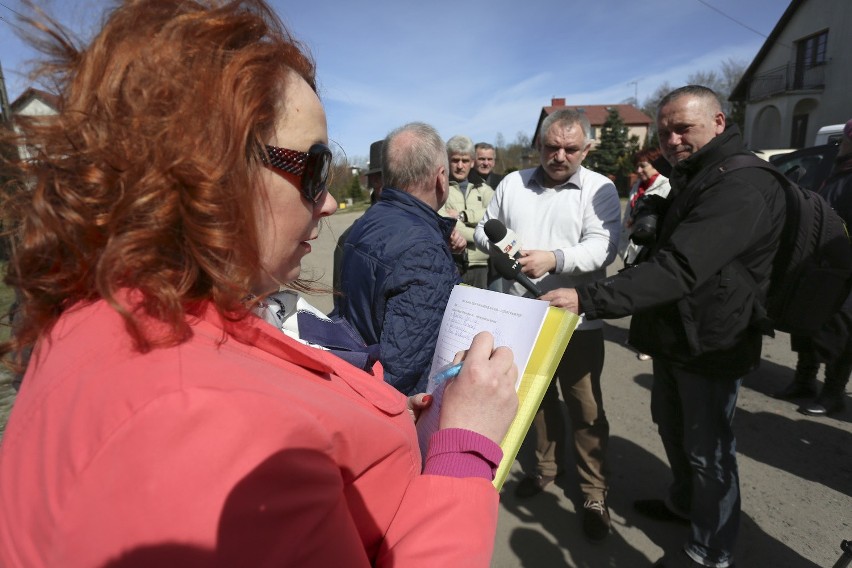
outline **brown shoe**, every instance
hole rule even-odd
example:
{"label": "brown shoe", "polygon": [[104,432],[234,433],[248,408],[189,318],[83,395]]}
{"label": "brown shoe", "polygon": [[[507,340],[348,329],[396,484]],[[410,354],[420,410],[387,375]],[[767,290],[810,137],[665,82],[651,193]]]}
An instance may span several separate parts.
{"label": "brown shoe", "polygon": [[519,498],[528,498],[536,495],[542,491],[555,480],[555,476],[547,476],[538,475],[534,476],[528,476],[521,480],[514,492],[515,496]]}
{"label": "brown shoe", "polygon": [[601,541],[609,534],[611,527],[611,520],[605,502],[601,500],[588,500],[584,503],[583,524],[583,529],[586,536],[593,541]]}

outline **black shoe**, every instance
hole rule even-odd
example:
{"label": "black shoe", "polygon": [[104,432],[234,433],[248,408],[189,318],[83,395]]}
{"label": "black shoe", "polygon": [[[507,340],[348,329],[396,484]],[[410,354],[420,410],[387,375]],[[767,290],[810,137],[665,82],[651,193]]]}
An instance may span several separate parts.
{"label": "black shoe", "polygon": [[[665,555],[654,564],[652,568],[702,568],[704,565],[692,559],[684,550],[681,550],[673,554],[670,553]],[[728,564],[728,568],[735,568],[733,563]]]}
{"label": "black shoe", "polygon": [[812,416],[824,416],[840,412],[845,409],[845,403],[842,395],[837,397],[820,396],[815,401],[801,406],[798,410],[800,413]]}
{"label": "black shoe", "polygon": [[584,502],[583,525],[583,531],[588,538],[593,541],[601,541],[609,534],[611,527],[611,520],[605,502],[601,500],[588,500]]}
{"label": "black shoe", "polygon": [[673,511],[666,505],[665,501],[658,499],[650,499],[646,500],[640,500],[634,501],[634,509],[642,515],[651,519],[663,522],[671,522],[686,525],[690,524],[689,518],[683,516]]}
{"label": "black shoe", "polygon": [[538,475],[534,476],[528,476],[521,480],[515,490],[514,495],[519,498],[528,498],[536,495],[542,491],[555,480],[555,476],[547,476]]}
{"label": "black shoe", "polygon": [[775,399],[788,400],[814,397],[817,392],[817,387],[815,379],[808,381],[802,381],[794,378],[792,382],[783,389],[772,394]]}

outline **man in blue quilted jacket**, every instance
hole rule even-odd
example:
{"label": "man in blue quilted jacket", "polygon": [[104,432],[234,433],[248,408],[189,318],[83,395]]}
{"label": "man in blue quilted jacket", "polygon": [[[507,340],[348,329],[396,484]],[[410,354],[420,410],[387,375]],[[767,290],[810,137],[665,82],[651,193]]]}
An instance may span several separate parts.
{"label": "man in blue quilted jacket", "polygon": [[455,220],[438,216],[437,211],[445,204],[449,192],[447,150],[435,128],[422,123],[410,123],[391,132],[384,141],[382,152],[383,187],[380,199],[353,226],[344,246],[341,274],[340,295],[336,296],[334,313],[348,320],[369,344],[379,343],[386,382],[408,395],[424,391],[441,321],[451,289],[460,279],[448,243],[463,249],[467,243],[454,232]]}

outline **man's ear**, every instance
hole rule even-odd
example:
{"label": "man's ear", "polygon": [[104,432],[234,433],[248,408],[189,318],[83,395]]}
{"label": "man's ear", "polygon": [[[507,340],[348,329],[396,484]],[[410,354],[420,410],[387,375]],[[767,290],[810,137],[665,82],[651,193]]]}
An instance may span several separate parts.
{"label": "man's ear", "polygon": [[437,208],[440,209],[445,203],[449,194],[449,184],[448,179],[449,173],[446,166],[440,165],[436,173],[435,180],[435,196],[437,204]]}
{"label": "man's ear", "polygon": [[723,112],[720,111],[715,114],[714,118],[715,126],[715,131],[717,135],[722,133],[725,129],[726,123],[726,118]]}

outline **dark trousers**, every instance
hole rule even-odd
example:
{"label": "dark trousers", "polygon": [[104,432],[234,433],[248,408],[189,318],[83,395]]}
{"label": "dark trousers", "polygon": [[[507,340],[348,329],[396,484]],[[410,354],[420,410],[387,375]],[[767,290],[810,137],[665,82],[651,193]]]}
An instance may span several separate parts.
{"label": "dark trousers", "polygon": [[[822,394],[831,397],[842,397],[852,372],[852,335],[839,335],[843,339],[831,338],[842,343],[830,350],[822,350],[824,356],[820,358],[817,340],[809,336],[791,335],[791,348],[798,354],[796,373],[796,380],[803,382],[816,380],[822,358],[825,362],[825,379]],[[816,337],[820,338],[824,337],[821,333]]]}
{"label": "dark trousers", "polygon": [[462,271],[461,269],[462,283],[479,288],[485,289],[487,288],[488,266],[484,265],[478,266],[469,266]]}
{"label": "dark trousers", "polygon": [[653,363],[654,379],[651,404],[652,417],[657,427],[673,473],[673,482],[670,488],[670,499],[675,508],[690,515],[691,523],[691,534],[685,550],[694,558],[700,558],[705,565],[723,568],[730,564],[739,529],[740,496],[735,437],[732,424],[741,379],[723,379],[687,372],[656,358]]}

